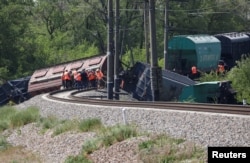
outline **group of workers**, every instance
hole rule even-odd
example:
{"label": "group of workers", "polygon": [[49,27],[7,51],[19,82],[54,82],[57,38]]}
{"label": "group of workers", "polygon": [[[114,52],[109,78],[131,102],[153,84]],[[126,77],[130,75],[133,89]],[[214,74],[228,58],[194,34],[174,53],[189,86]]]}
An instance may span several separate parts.
{"label": "group of workers", "polygon": [[73,70],[71,71],[65,70],[62,75],[61,77],[62,81],[62,85],[63,89],[71,88],[75,88],[79,90],[89,88],[93,88],[97,87],[99,89],[104,87],[104,75],[102,71],[98,68],[94,71],[95,70],[87,70],[83,69],[82,71]]}
{"label": "group of workers", "polygon": [[[199,78],[199,71],[196,66],[192,66],[191,69],[191,74],[190,78],[193,79],[197,78],[198,76]],[[225,64],[218,64],[218,66],[216,70],[216,73],[219,75],[224,75],[225,73]]]}

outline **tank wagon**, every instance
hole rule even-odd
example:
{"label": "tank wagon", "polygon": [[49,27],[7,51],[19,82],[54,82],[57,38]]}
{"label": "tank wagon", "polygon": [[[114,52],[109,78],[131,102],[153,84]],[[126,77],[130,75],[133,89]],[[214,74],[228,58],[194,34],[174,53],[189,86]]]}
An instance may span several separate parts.
{"label": "tank wagon", "polygon": [[83,69],[88,70],[94,70],[98,68],[99,68],[105,73],[106,73],[107,67],[107,62],[106,55],[100,55],[92,57],[86,58],[85,58],[72,61],[59,64],[34,71],[29,81],[28,88],[28,93],[32,96],[39,94],[44,93],[51,91],[60,89],[62,85],[62,81],[61,79],[62,73],[66,70],[70,71],[74,69],[78,71],[82,71]]}
{"label": "tank wagon", "polygon": [[229,69],[236,65],[236,61],[241,59],[242,54],[246,54],[250,53],[250,39],[249,35],[242,33],[233,32],[231,33],[226,33],[214,35],[216,38],[220,40],[221,44],[221,58],[227,65]]}
{"label": "tank wagon", "polygon": [[189,75],[191,72],[191,68],[192,66],[196,66],[200,71],[205,72],[211,71],[216,69],[221,56],[221,43],[216,37],[208,35],[181,35],[179,36],[174,36],[169,42],[168,48],[167,69],[183,75]]}

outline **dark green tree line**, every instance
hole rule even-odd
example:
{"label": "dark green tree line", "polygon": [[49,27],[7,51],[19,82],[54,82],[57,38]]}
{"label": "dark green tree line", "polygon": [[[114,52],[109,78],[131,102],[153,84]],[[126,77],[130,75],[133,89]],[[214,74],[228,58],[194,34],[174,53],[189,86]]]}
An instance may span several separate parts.
{"label": "dark green tree line", "polygon": [[[0,79],[6,79],[15,78],[29,75],[36,69],[62,62],[98,54],[105,54],[107,45],[107,0],[5,0],[1,0],[0,7]],[[186,0],[182,1],[178,0],[169,0],[169,36],[183,34],[211,34],[236,31],[249,31],[249,1],[230,1],[226,0],[216,1]],[[135,54],[135,60],[145,59],[144,30],[144,21],[143,17],[144,9],[144,0],[130,0],[120,1],[119,34],[120,43],[118,48],[121,54],[126,54],[123,58],[130,60],[128,55]],[[157,48],[160,61],[163,57],[163,51],[164,43],[163,39],[164,29],[164,14],[165,0],[156,0],[156,20]]]}

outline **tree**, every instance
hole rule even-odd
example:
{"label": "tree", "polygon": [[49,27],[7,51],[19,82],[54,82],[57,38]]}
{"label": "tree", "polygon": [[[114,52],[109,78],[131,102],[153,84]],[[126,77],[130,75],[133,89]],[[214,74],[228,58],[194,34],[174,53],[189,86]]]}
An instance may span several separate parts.
{"label": "tree", "polygon": [[[2,1],[0,4],[0,62],[0,68],[2,72],[9,73],[5,76],[0,76],[6,79],[14,78],[23,75],[23,71],[30,71],[28,70],[30,67],[32,62],[29,61],[33,59],[33,50],[28,47],[32,47],[32,43],[26,42],[25,38],[28,36],[29,38],[29,6],[32,5],[32,2],[14,1]],[[29,51],[29,53],[25,52]],[[21,62],[24,61],[26,62]]]}
{"label": "tree", "polygon": [[233,67],[228,73],[227,78],[228,80],[232,81],[232,86],[237,92],[237,99],[240,103],[244,99],[246,99],[249,103],[250,101],[250,82],[249,84],[250,78],[250,58],[246,56],[243,56],[240,61],[237,61],[237,66]]}

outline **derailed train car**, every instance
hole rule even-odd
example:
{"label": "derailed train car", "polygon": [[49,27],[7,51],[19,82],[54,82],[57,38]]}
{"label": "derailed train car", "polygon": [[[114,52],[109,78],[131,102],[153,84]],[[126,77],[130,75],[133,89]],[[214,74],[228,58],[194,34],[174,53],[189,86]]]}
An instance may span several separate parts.
{"label": "derailed train car", "polygon": [[4,105],[11,101],[11,102],[15,103],[19,103],[24,101],[25,100],[29,99],[30,97],[28,93],[28,85],[30,78],[30,76],[26,77],[13,80],[10,80],[6,82],[2,85],[0,87],[0,106]]}
{"label": "derailed train car", "polygon": [[[226,81],[220,82],[221,81],[210,82],[198,83],[185,76],[179,74],[168,70],[161,70],[162,76],[161,75],[162,81],[162,86],[160,89],[160,101],[176,101],[183,102],[187,101],[201,103],[211,103],[236,104],[235,96],[236,92],[232,89],[230,81]],[[150,65],[141,62],[137,62],[131,69],[127,74],[127,77],[123,77],[125,80],[124,90],[132,93],[133,97],[141,101],[152,101],[152,96],[150,74]]]}
{"label": "derailed train car", "polygon": [[210,103],[229,104],[237,104],[237,101],[235,97],[236,93],[236,91],[232,89],[230,81],[214,81],[210,82],[206,82],[198,83],[197,84],[185,87],[183,89],[179,97],[179,101],[182,102],[191,102],[206,103]]}
{"label": "derailed train car", "polygon": [[107,59],[106,55],[99,55],[97,56],[80,59],[73,61],[68,62],[59,64],[41,69],[35,71],[31,77],[29,82],[28,89],[28,93],[32,96],[43,93],[49,92],[54,90],[58,90],[62,86],[62,82],[61,77],[64,70],[68,70],[69,71],[73,70],[82,71],[83,69],[88,70],[94,70],[98,68],[102,70],[105,73],[107,69],[106,62],[107,62],[106,57]]}
{"label": "derailed train car", "polygon": [[[150,78],[150,65],[144,63],[138,62],[131,68],[131,69],[128,73],[127,77],[122,77],[125,81],[124,88],[125,91],[130,92],[132,93],[133,97],[139,100],[144,101],[152,101],[151,81]],[[187,86],[194,85],[195,81],[192,80],[185,76],[166,70],[162,70],[162,87],[160,91],[160,100],[162,101],[166,101],[177,100],[183,88]]]}
{"label": "derailed train car", "polygon": [[0,86],[0,106],[4,105],[11,101],[14,103],[19,103],[24,101],[35,95],[51,91],[60,89],[62,85],[61,74],[66,70],[70,71],[74,69],[78,71],[82,71],[83,69],[88,70],[94,70],[98,68],[105,74],[107,70],[107,59],[106,55],[96,55],[96,56],[80,59],[59,64],[37,70],[30,76],[18,79],[5,82],[4,84]]}

